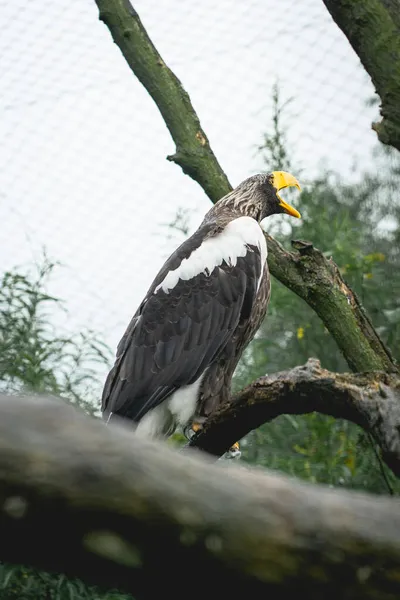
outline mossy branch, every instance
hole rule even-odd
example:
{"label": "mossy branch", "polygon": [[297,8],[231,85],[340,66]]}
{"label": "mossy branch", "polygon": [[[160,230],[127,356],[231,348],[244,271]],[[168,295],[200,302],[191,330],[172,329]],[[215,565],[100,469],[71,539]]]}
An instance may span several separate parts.
{"label": "mossy branch", "polygon": [[131,432],[110,427],[53,398],[0,396],[0,559],[75,575],[89,582],[130,592],[138,599],[156,598],[164,590],[176,585],[193,599],[220,598],[222,590],[227,597],[266,597],[278,600],[297,596],[300,589],[306,598],[351,598],[355,600],[397,600],[400,596],[400,504],[398,500],[329,489],[323,486],[300,484],[288,478],[234,465],[214,464],[207,460],[173,451],[164,443],[141,443]]}

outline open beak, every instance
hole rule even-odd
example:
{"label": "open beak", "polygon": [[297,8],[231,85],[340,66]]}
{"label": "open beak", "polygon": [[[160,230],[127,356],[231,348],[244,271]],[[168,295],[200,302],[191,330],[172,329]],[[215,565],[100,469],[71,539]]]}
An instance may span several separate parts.
{"label": "open beak", "polygon": [[[287,187],[296,187],[301,192],[301,187],[296,178],[287,172],[283,171],[273,171],[272,174],[272,184],[278,192],[278,191]],[[292,216],[297,218],[301,218],[300,213],[293,207],[287,203],[282,199],[277,192],[277,197],[279,200],[279,205],[283,208],[284,212]]]}

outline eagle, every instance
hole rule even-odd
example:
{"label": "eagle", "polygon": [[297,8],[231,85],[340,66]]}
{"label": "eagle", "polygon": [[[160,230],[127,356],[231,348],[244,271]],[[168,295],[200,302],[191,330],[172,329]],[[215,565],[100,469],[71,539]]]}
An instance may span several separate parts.
{"label": "eagle", "polygon": [[[115,363],[107,377],[102,394],[102,415],[107,423],[120,419],[134,423],[137,435],[153,438],[170,436],[179,425],[188,438],[200,429],[207,418],[220,405],[229,401],[232,377],[242,353],[254,336],[265,316],[270,296],[270,276],[267,263],[267,243],[260,224],[269,215],[285,213],[300,219],[300,213],[282,199],[278,192],[284,188],[293,186],[301,188],[295,176],[283,171],[251,176],[222,198],[208,211],[198,229],[176,249],[161,268],[129,324],[118,346]],[[236,443],[231,450],[233,456],[240,452]]]}

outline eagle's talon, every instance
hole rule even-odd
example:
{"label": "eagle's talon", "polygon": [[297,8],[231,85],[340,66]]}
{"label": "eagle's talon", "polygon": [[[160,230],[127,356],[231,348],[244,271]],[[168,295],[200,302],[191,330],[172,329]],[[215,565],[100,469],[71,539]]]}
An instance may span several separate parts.
{"label": "eagle's talon", "polygon": [[241,456],[241,452],[240,450],[239,443],[237,442],[232,445],[230,449],[225,453],[224,458],[229,460],[234,459],[238,460]]}
{"label": "eagle's talon", "polygon": [[241,454],[242,454],[240,450],[237,450],[233,451],[229,450],[226,457],[229,460],[233,460],[231,459],[238,460],[241,458]]}
{"label": "eagle's talon", "polygon": [[192,422],[191,424],[187,425],[184,429],[184,434],[186,438],[190,441],[202,428],[202,424],[198,422]]}

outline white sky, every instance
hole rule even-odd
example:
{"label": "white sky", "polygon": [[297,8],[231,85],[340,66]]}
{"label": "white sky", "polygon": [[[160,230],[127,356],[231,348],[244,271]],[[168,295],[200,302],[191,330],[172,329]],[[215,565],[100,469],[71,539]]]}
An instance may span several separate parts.
{"label": "white sky", "polygon": [[[101,332],[113,350],[156,272],[180,239],[167,239],[164,224],[172,221],[178,207],[189,208],[194,229],[210,205],[202,190],[164,157],[174,152],[173,142],[153,101],[129,69],[104,24],[99,21],[95,0],[0,0],[0,80],[0,231],[1,270],[34,261],[45,245],[48,255],[66,265],[57,271],[50,291],[65,299],[70,312],[59,324],[71,331],[90,326]],[[361,169],[370,166],[370,151],[376,137],[369,127],[377,112],[364,104],[373,94],[373,87],[344,36],[332,21],[321,0],[234,0],[138,1],[133,3],[158,50],[188,91],[215,152],[233,185],[266,166],[255,152],[270,121],[272,85],[278,78],[283,98],[295,97],[287,118],[291,148],[307,180],[322,163],[349,176],[355,163]]]}

